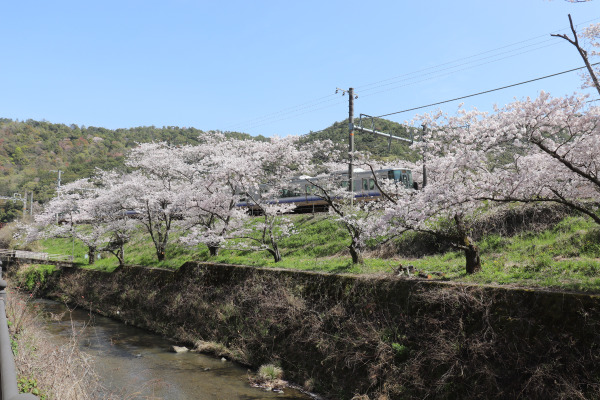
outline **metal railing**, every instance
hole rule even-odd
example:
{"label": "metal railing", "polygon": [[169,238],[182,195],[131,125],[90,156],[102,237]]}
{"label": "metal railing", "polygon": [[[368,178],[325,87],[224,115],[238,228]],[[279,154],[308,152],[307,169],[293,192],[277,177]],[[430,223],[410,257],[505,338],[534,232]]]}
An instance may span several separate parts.
{"label": "metal railing", "polygon": [[8,327],[8,323],[6,315],[6,304],[7,298],[5,289],[8,283],[2,277],[2,270],[0,261],[0,400],[38,400],[37,396],[27,393],[19,393],[17,382],[16,368],[12,351],[10,335]]}
{"label": "metal railing", "polygon": [[52,261],[73,261],[73,257],[67,255],[53,254],[42,252],[33,252],[29,251],[17,250],[0,249],[0,257],[11,260],[18,259],[34,260],[45,261],[47,260]]}

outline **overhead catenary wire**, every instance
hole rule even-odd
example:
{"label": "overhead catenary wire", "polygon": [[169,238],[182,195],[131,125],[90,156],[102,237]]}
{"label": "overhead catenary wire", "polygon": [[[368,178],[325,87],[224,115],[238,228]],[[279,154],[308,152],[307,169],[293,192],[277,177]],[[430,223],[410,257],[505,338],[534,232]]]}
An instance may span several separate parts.
{"label": "overhead catenary wire", "polygon": [[292,118],[311,113],[317,111],[329,108],[336,106],[340,104],[344,104],[347,102],[344,100],[338,100],[336,103],[325,106],[319,108],[313,109],[308,110],[290,117],[283,117],[279,119],[274,120],[270,120],[265,122],[253,125],[252,128],[255,128],[266,125],[276,122],[278,122]]}
{"label": "overhead catenary wire", "polygon": [[[367,89],[367,87],[394,80],[407,76],[453,64],[484,55],[525,43],[544,38],[546,39],[538,43],[527,45],[514,50],[506,51],[499,54],[504,54],[530,47],[554,40],[554,39],[547,36],[550,35],[565,31],[569,31],[570,28],[563,28],[559,29],[555,29],[548,34],[541,35],[506,45],[469,56],[464,57],[451,61],[440,64],[404,74],[382,80],[368,84],[357,86],[356,89],[362,92],[373,89]],[[577,27],[588,24],[595,21],[600,20],[600,17],[581,22],[575,26]],[[470,64],[467,62],[443,69],[444,70],[454,68],[463,65]],[[479,59],[481,60],[497,56],[498,54],[490,56]],[[385,86],[390,84],[385,84]]]}
{"label": "overhead catenary wire", "polygon": [[295,106],[291,106],[287,108],[268,114],[252,119],[229,126],[233,128],[235,127],[262,122],[262,121],[277,117],[277,116],[289,114],[294,112],[297,110],[302,110],[308,108],[310,108],[313,104],[316,105],[328,102],[334,99],[324,100],[336,96],[333,94],[328,94],[330,95],[323,96],[316,99],[305,102]]}
{"label": "overhead catenary wire", "polygon": [[[558,44],[558,42],[546,44],[554,39],[537,40],[541,38],[547,38],[547,34],[545,34],[479,53],[416,71],[356,87],[360,92],[362,97],[372,96],[384,92],[444,76],[498,61]],[[252,129],[277,122],[297,117],[336,106],[343,102],[332,94],[324,96],[268,114],[230,125],[226,130],[241,130]],[[505,49],[533,41],[537,42],[509,50]],[[600,18],[594,18],[576,25],[578,26],[595,21]],[[555,30],[551,33],[562,32],[567,28]],[[419,79],[419,80],[396,85],[397,83],[409,81]],[[370,92],[383,87],[388,88],[375,92]],[[492,54],[501,50],[506,50],[500,53]],[[481,60],[490,60],[481,64]],[[457,69],[462,66],[469,67]],[[520,52],[514,54],[515,50]],[[474,63],[479,64],[468,66]],[[503,55],[504,57],[496,58]]]}
{"label": "overhead catenary wire", "polygon": [[[374,118],[379,118],[387,116],[434,106],[454,101],[485,94],[517,86],[524,84],[533,82],[579,70],[586,68],[585,66],[565,71],[517,83],[468,95],[422,106],[417,107],[373,117]],[[304,115],[316,111],[332,107],[345,102],[344,99],[333,104],[315,109],[308,110],[295,116]],[[259,127],[273,122],[277,122],[289,119],[289,117],[285,117],[272,121],[265,122],[254,126],[255,127]],[[600,62],[591,65],[594,66],[600,64]],[[321,130],[313,132],[321,132]]]}
{"label": "overhead catenary wire", "polygon": [[[363,93],[382,87],[393,85],[399,80],[400,82],[412,79],[408,76],[415,75],[417,76],[415,77],[431,75],[436,73],[451,70],[463,66],[472,64],[475,62],[494,58],[493,60],[470,67],[471,68],[502,60],[519,55],[525,54],[540,49],[559,44],[560,43],[550,38],[537,43],[532,44],[515,49],[496,54],[491,55],[471,61],[464,62],[457,64],[460,60],[445,63],[413,72],[408,73],[377,82],[382,84],[369,88],[364,88],[375,84],[364,85],[357,87]],[[553,41],[553,43],[531,49],[499,58],[499,56],[512,53],[518,50],[529,48]],[[463,59],[469,59],[474,58],[474,56],[470,56]],[[460,68],[460,70],[451,72],[452,73],[465,70]],[[420,74],[430,70],[434,70],[424,74]],[[486,54],[490,52],[479,53],[481,54]],[[444,68],[439,67],[448,66]]]}
{"label": "overhead catenary wire", "polygon": [[[290,107],[286,109],[231,126],[229,130],[236,128],[254,129],[262,126],[296,117],[336,106],[344,102],[339,100],[333,93],[332,95],[324,96],[313,101],[304,103],[297,106]],[[473,68],[530,52],[533,50],[529,50],[482,63],[469,67],[447,72],[443,74],[439,74],[439,72],[455,68],[475,62],[480,61],[480,59],[439,70],[429,72],[425,74],[417,75],[411,78],[405,78],[404,81],[418,78],[421,76],[430,76],[420,80],[389,88],[373,93],[361,94],[361,97],[367,97],[402,87],[445,76],[471,68]],[[369,89],[365,89],[365,92],[396,83],[392,81]],[[406,74],[404,76],[426,71],[435,67],[431,67],[417,72]],[[533,49],[534,50],[558,44],[558,42],[554,43]],[[511,52],[505,52],[497,55],[483,58],[487,59]],[[320,107],[316,106],[331,102],[335,103]],[[536,44],[542,44],[551,40],[547,40]],[[525,48],[521,47],[512,51],[516,51]],[[512,45],[499,48],[502,49]],[[450,63],[439,64],[446,65]],[[470,58],[476,57],[472,55]],[[483,54],[490,52],[480,53]]]}
{"label": "overhead catenary wire", "polygon": [[[430,107],[455,101],[477,96],[513,87],[556,76],[572,72],[586,68],[587,67],[583,66],[553,74],[544,76],[513,84],[472,94],[459,97],[430,104],[411,108],[395,112],[379,115],[373,118],[379,118],[402,113]],[[599,65],[600,62],[596,62],[598,63],[590,64],[593,66]]]}
{"label": "overhead catenary wire", "polygon": [[[434,70],[425,74],[419,74],[439,67],[458,62],[462,59],[442,64],[385,80],[390,82],[361,91],[361,97],[366,97],[429,80],[445,76],[471,68],[473,68],[530,52],[531,51],[559,44],[556,42],[551,44],[510,55],[493,60],[441,74],[439,72],[450,70],[455,68],[523,49],[534,45],[522,47],[509,51],[449,67],[442,69]],[[329,108],[344,103],[332,94],[285,109],[230,126],[228,130],[232,130],[236,128],[254,129],[262,126],[296,117]],[[399,82],[407,81],[421,77],[429,76],[420,80],[403,84],[372,93],[364,93],[372,90],[397,83],[397,78],[410,75],[416,75],[411,78],[405,78]],[[485,54],[519,44],[527,41],[522,41],[517,43],[505,46],[476,55],[467,57],[463,59],[473,58],[479,55]],[[316,106],[332,102],[336,102],[320,108]],[[549,39],[533,45],[544,44],[553,39]],[[380,80],[378,83],[385,82]],[[370,86],[364,85],[360,87]]]}
{"label": "overhead catenary wire", "polygon": [[[447,72],[446,73],[432,76],[416,81],[406,83],[372,93],[364,94],[363,93],[362,97],[367,97],[408,86],[442,77],[451,75],[460,72],[485,65],[502,60],[531,52],[529,51],[519,53],[510,55],[489,61],[463,68]],[[534,49],[535,50],[539,50],[539,49],[560,44],[556,42]],[[389,85],[394,83],[390,83],[388,84],[382,85],[369,90]],[[463,65],[467,65],[470,63],[465,63]],[[456,67],[447,68],[447,69],[451,69]],[[423,76],[431,75],[427,74]],[[457,65],[457,67],[461,65]]]}

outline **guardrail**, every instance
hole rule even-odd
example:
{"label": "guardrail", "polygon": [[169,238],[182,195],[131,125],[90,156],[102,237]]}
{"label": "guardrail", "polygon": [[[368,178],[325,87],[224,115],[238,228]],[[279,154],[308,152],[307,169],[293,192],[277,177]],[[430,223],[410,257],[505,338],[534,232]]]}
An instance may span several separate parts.
{"label": "guardrail", "polygon": [[35,252],[20,250],[14,250],[0,249],[0,257],[3,257],[5,259],[24,259],[28,260],[51,261],[73,261],[73,257],[65,255],[53,254],[42,252]]}
{"label": "guardrail", "polygon": [[34,394],[19,393],[17,382],[16,368],[12,351],[10,336],[6,314],[6,304],[7,298],[5,289],[7,285],[6,281],[2,279],[1,261],[0,264],[0,400],[40,400]]}

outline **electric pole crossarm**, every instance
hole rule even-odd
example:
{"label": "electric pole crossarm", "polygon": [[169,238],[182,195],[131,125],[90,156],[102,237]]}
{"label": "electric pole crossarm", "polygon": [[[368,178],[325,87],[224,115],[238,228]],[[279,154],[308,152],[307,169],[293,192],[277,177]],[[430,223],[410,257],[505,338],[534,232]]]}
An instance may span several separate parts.
{"label": "electric pole crossarm", "polygon": [[384,137],[402,141],[413,144],[413,140],[396,136],[373,130],[365,128],[359,126],[355,126],[354,129],[360,130],[361,132],[365,132],[375,134]]}
{"label": "electric pole crossarm", "polygon": [[24,200],[21,196],[21,195],[17,193],[18,194],[13,195],[13,197],[1,196],[0,197],[1,200],[10,200],[14,202],[19,201],[24,202],[24,203],[28,200]]}
{"label": "electric pole crossarm", "polygon": [[[391,146],[391,140],[393,139],[403,141],[412,144],[413,142],[412,133],[410,139],[396,136],[394,136],[390,133],[386,133],[375,130],[375,117],[365,114],[360,114],[359,121],[359,125],[354,128],[363,132],[371,133],[377,135],[387,138],[389,142],[387,147]],[[364,128],[363,125],[363,117],[367,118],[371,120],[371,125],[372,129]]]}

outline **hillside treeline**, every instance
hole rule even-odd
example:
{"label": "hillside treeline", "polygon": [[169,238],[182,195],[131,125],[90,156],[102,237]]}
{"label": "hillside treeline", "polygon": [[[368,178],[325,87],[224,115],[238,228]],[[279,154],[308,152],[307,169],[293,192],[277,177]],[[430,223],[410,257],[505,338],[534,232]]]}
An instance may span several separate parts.
{"label": "hillside treeline", "polygon": [[[38,204],[47,202],[55,193],[58,180],[58,170],[62,171],[60,180],[63,184],[92,175],[95,168],[109,169],[122,168],[125,153],[140,143],[163,141],[176,145],[198,143],[201,136],[210,133],[194,128],[171,126],[162,127],[148,126],[113,130],[100,127],[70,125],[31,120],[19,121],[3,118],[0,122],[0,196],[11,197],[16,193],[24,194],[33,192],[34,202]],[[23,206],[20,202],[3,201],[0,206],[0,222],[11,221],[21,213]],[[240,138],[253,138],[249,135],[230,131],[226,136]],[[259,136],[256,140],[265,140]]]}
{"label": "hillside treeline", "polygon": [[[33,192],[34,202],[34,212],[38,210],[39,204],[44,204],[55,195],[59,169],[63,184],[91,176],[96,168],[111,170],[124,168],[124,157],[128,151],[141,143],[158,142],[166,142],[173,145],[198,144],[202,136],[212,132],[189,127],[167,126],[160,127],[148,126],[112,130],[100,127],[71,125],[32,120],[22,121],[0,118],[0,196],[11,197],[16,193],[24,194]],[[413,160],[415,156],[404,143],[393,142],[389,152],[386,139],[368,134],[357,133],[355,137],[356,151],[368,151],[381,158],[391,157]],[[348,126],[347,121],[337,122],[322,131],[309,133],[301,138],[304,143],[311,143],[317,140],[330,139],[344,149],[348,147]],[[9,222],[22,215],[23,203],[3,200],[0,204],[0,222]],[[375,129],[397,135],[408,136],[401,125],[385,120],[376,120]],[[265,141],[265,137],[236,132],[225,132],[226,137],[238,139],[250,139]]]}

